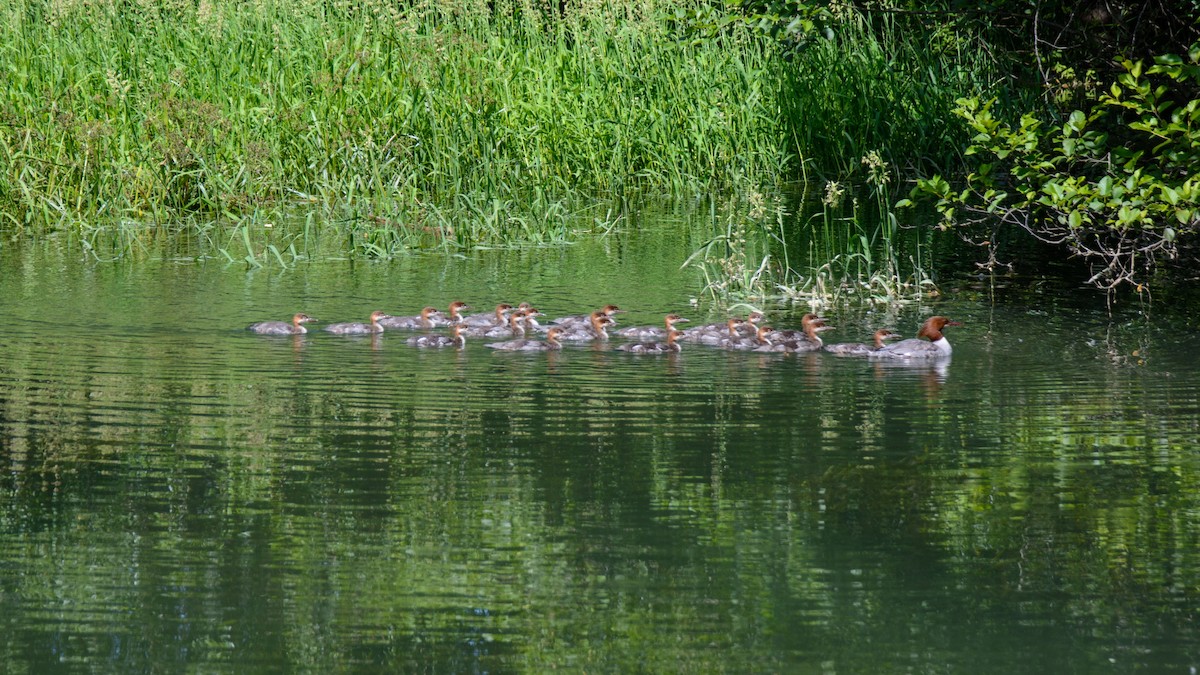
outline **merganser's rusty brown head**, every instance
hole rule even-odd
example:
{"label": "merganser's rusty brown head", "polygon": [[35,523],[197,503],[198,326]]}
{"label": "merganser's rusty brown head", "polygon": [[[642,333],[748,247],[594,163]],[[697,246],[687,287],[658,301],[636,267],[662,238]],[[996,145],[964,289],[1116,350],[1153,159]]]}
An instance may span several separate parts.
{"label": "merganser's rusty brown head", "polygon": [[961,322],[951,320],[944,316],[936,315],[927,319],[922,325],[917,335],[918,338],[924,337],[932,342],[936,342],[944,337],[941,332],[945,327],[954,326],[962,326]]}

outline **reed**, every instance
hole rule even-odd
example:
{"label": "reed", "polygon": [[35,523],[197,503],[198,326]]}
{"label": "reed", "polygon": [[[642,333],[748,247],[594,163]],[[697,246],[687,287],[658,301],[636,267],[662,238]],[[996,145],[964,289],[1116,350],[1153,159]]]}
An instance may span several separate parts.
{"label": "reed", "polygon": [[[766,197],[752,190],[744,200],[733,199],[716,208],[715,233],[705,240],[683,264],[697,268],[704,283],[704,295],[720,304],[778,301],[800,302],[815,308],[834,306],[847,302],[874,305],[901,305],[937,294],[930,267],[928,233],[918,228],[902,229],[892,206],[891,171],[877,152],[868,152],[861,160],[855,175],[859,182],[853,187],[829,180],[820,195],[802,194],[796,213],[789,213],[780,194]],[[799,245],[805,248],[803,257],[795,250]]]}

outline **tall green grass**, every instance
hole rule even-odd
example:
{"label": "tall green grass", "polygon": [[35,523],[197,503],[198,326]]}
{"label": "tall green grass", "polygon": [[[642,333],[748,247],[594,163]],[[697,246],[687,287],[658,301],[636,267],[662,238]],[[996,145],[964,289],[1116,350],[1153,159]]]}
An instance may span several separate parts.
{"label": "tall green grass", "polygon": [[915,227],[901,228],[892,209],[891,179],[877,153],[867,154],[870,164],[866,180],[853,185],[829,181],[821,188],[809,184],[793,200],[780,193],[769,196],[751,192],[747,204],[734,201],[713,204],[712,233],[682,265],[697,269],[704,283],[703,293],[707,299],[723,305],[738,303],[753,306],[768,302],[800,303],[819,309],[847,304],[900,305],[938,294],[931,251],[931,229]]}
{"label": "tall green grass", "polygon": [[670,31],[671,14],[657,2],[578,4],[554,20],[532,4],[499,2],[493,14],[481,0],[399,8],[389,3],[286,0],[249,3],[6,1],[0,3],[0,61],[8,81],[0,93],[0,207],[11,226],[51,226],[129,219],[171,220],[185,214],[236,219],[256,211],[315,205],[391,232],[390,236],[426,246],[560,234],[584,196],[641,190],[702,191],[726,189],[746,181],[773,180],[787,163],[787,151],[776,139],[769,47],[747,31],[720,42],[691,40]]}
{"label": "tall green grass", "polygon": [[830,3],[830,38],[807,41],[780,62],[779,77],[784,95],[779,96],[781,132],[816,172],[829,178],[848,177],[857,172],[856,164],[871,151],[880,154],[898,176],[915,168],[944,170],[960,166],[967,136],[952,114],[957,99],[971,92],[995,92],[1008,89],[1002,84],[1008,76],[992,58],[981,37],[935,15],[885,11],[856,11],[836,0]]}
{"label": "tall green grass", "polygon": [[956,97],[977,91],[990,79],[988,65],[964,47],[974,38],[949,33],[908,35],[885,19],[851,12],[833,13],[832,38],[807,40],[803,49],[787,47],[749,21],[723,21],[714,33],[690,23],[688,7],[714,11],[710,2],[572,0],[563,4],[518,0],[395,3],[376,0],[251,0],[235,3],[188,0],[0,0],[0,229],[23,232],[71,231],[90,254],[105,260],[152,249],[157,238],[182,238],[193,255],[258,265],[289,265],[317,250],[380,259],[410,250],[561,243],[620,223],[621,199],[642,194],[709,194],[739,209],[713,221],[718,231],[698,255],[714,294],[804,293],[814,278],[845,286],[831,271],[861,279],[904,280],[891,238],[897,226],[882,198],[871,198],[881,216],[827,211],[824,219],[850,228],[839,243],[812,243],[801,266],[783,211],[763,210],[763,196],[798,178],[818,174],[862,181],[860,158],[877,151],[895,179],[901,166],[952,160],[951,104]]}

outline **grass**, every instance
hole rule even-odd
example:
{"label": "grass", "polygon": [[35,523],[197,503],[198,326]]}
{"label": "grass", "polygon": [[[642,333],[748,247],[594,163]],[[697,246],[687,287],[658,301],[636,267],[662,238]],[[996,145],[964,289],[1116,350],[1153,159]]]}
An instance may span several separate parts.
{"label": "grass", "polygon": [[711,191],[781,173],[788,153],[775,141],[767,44],[744,32],[721,42],[696,42],[668,34],[666,9],[654,2],[580,5],[555,22],[523,3],[500,3],[494,16],[483,2],[440,3],[401,12],[383,2],[350,3],[291,1],[250,3],[3,2],[0,57],[9,79],[0,97],[0,209],[11,227],[46,228],[127,220],[172,221],[183,215],[236,222],[250,213],[319,208],[338,218],[380,225],[370,237],[378,245],[431,246],[562,238],[580,197],[636,191]]}
{"label": "grass", "polygon": [[903,232],[893,208],[892,174],[878,152],[870,151],[861,160],[855,187],[829,180],[820,195],[803,194],[793,214],[778,194],[770,198],[752,191],[747,203],[727,202],[713,219],[715,231],[683,264],[698,269],[704,280],[704,294],[715,302],[752,304],[780,300],[807,304],[815,309],[837,305],[849,300],[874,305],[900,305],[938,294],[933,278],[926,239],[930,233],[914,227]]}
{"label": "grass", "polygon": [[[556,245],[610,230],[622,221],[612,204],[641,195],[716,195],[735,206],[700,256],[713,294],[748,295],[796,291],[817,282],[796,272],[782,211],[764,210],[763,199],[794,179],[820,175],[852,179],[869,153],[894,178],[900,166],[952,161],[951,102],[989,82],[988,66],[963,48],[972,38],[942,31],[909,34],[888,19],[832,7],[833,36],[790,49],[751,21],[721,21],[716,33],[698,28],[689,7],[712,14],[712,3],[577,1],[545,4],[522,0],[389,3],[382,0],[256,0],[238,3],[185,0],[0,0],[0,178],[0,229],[29,236],[68,230],[99,260],[136,255],[163,237],[185,237],[196,256],[257,265],[290,265],[317,250],[380,260],[414,250],[454,251],[476,247]],[[893,239],[896,226],[889,209],[848,244],[813,244],[808,267],[903,286]]]}
{"label": "grass", "polygon": [[961,125],[949,115],[958,98],[971,91],[997,92],[1006,76],[977,36],[966,32],[952,21],[940,23],[934,17],[919,13],[852,11],[846,3],[830,2],[832,39],[809,41],[781,66],[779,76],[785,94],[779,98],[781,133],[790,138],[820,175],[841,179],[855,174],[858,160],[874,151],[897,173],[957,167],[962,165],[961,149],[966,141]]}

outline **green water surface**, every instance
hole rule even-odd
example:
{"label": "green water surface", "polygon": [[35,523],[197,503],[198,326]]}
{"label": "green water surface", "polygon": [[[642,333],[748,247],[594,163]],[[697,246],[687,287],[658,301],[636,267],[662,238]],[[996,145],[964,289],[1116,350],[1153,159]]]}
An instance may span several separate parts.
{"label": "green water surface", "polygon": [[[893,367],[833,356],[730,353],[689,345],[676,357],[639,357],[585,344],[552,354],[497,354],[473,340],[464,351],[417,351],[393,333],[372,340],[315,333],[295,339],[248,335],[243,326],[304,311],[325,321],[360,321],[375,308],[403,315],[461,298],[483,311],[496,302],[532,301],[549,317],[619,303],[621,325],[654,324],[669,310],[706,322],[724,315],[701,302],[698,274],[678,268],[697,243],[666,226],[558,248],[405,258],[377,263],[332,260],[259,271],[178,257],[100,264],[66,247],[9,244],[0,255],[0,672],[66,672],[777,672],[1194,672],[1200,660],[1200,336],[1137,307],[1118,305],[1110,316],[1102,298],[1045,292],[994,301],[950,282],[934,304],[831,316],[833,341],[859,340],[879,325],[913,334],[922,316],[936,312],[955,317],[953,362],[936,367]],[[805,306],[767,306],[776,327],[795,327]]]}

